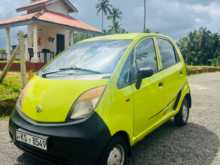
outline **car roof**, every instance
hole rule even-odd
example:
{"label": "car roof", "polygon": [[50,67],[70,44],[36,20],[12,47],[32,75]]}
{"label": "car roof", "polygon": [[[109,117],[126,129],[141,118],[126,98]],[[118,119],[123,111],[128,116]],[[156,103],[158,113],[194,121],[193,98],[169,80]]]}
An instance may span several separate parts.
{"label": "car roof", "polygon": [[148,37],[162,37],[170,39],[169,37],[158,33],[126,33],[124,34],[120,34],[106,35],[95,37],[88,39],[87,39],[81,42],[93,41],[104,40],[135,40],[137,38],[146,37],[150,36]]}

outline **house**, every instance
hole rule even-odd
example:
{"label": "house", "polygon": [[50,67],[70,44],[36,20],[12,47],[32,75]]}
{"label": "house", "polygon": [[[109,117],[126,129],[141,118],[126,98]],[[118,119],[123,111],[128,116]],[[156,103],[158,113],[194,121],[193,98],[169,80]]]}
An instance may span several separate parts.
{"label": "house", "polygon": [[101,32],[100,30],[95,27],[84,22],[78,19],[73,18],[70,14],[78,12],[78,10],[70,0],[31,0],[30,4],[28,4],[17,9],[16,11],[22,13],[21,15],[16,17],[5,20],[0,21],[0,29],[4,28],[6,32],[6,52],[9,59],[12,49],[10,32],[12,27],[21,26],[27,26],[27,32],[26,30],[27,37],[25,40],[26,49],[25,53],[26,59],[29,63],[33,63],[44,64],[56,56],[56,55],[72,45],[74,40],[74,33],[81,32],[93,34],[97,34]]}

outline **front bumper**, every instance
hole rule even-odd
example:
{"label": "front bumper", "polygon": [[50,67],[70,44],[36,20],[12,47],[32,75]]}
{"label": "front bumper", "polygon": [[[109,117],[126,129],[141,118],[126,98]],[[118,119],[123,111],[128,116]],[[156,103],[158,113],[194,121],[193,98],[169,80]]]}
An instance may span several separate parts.
{"label": "front bumper", "polygon": [[[110,139],[110,134],[106,126],[100,117],[96,113],[87,120],[82,122],[74,123],[63,125],[52,125],[54,126],[36,125],[32,124],[19,115],[15,110],[10,118],[9,127],[9,131],[10,135],[13,140],[15,145],[19,148],[36,156],[49,160],[74,164],[94,164],[100,157],[103,151]],[[42,135],[48,137],[48,150],[44,151],[23,143],[18,142],[15,140],[16,129],[22,129],[31,133]]]}

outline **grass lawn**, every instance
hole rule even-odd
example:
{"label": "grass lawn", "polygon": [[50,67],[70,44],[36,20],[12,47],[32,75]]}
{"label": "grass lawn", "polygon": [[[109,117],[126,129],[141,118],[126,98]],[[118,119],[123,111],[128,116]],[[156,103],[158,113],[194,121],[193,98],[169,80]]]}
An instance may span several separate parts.
{"label": "grass lawn", "polygon": [[15,99],[18,97],[20,91],[21,85],[20,77],[19,73],[15,73],[16,72],[12,73],[8,73],[7,76],[3,82],[4,83],[0,83],[0,101]]}
{"label": "grass lawn", "polygon": [[3,82],[4,83],[0,83],[0,118],[6,116],[8,116],[14,108],[16,100],[20,92],[21,84],[19,73],[8,73],[7,76]]}
{"label": "grass lawn", "polygon": [[[0,63],[6,63],[8,61],[2,60],[0,60]],[[12,63],[20,63],[20,61],[18,60],[16,60]]]}

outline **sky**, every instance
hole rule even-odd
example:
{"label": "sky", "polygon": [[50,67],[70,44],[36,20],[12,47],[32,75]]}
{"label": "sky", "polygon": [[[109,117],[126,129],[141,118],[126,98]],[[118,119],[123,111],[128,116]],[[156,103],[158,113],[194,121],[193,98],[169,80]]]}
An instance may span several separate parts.
{"label": "sky", "polygon": [[[147,27],[153,31],[162,33],[170,36],[176,39],[178,39],[182,37],[191,31],[198,28],[202,26],[207,28],[214,32],[220,31],[220,0],[147,0]],[[111,0],[111,2],[115,8],[119,8],[123,12],[121,23],[123,28],[130,32],[139,32],[143,31],[143,17],[144,13],[143,2],[145,0]],[[101,18],[96,12],[96,6],[97,0],[71,0],[75,6],[79,9],[79,13],[73,15],[73,17],[80,19],[88,23],[100,28],[101,22]],[[9,18],[20,14],[15,12],[15,9],[29,2],[29,0],[0,0],[0,19]],[[5,34],[4,30],[0,30],[0,47],[4,47],[5,43],[4,38],[5,38]],[[19,28],[13,28],[12,32],[13,42],[15,42],[16,35],[17,31],[21,30],[23,27]],[[104,26],[107,28],[110,22],[106,21]]]}

